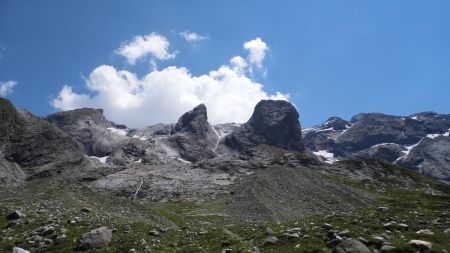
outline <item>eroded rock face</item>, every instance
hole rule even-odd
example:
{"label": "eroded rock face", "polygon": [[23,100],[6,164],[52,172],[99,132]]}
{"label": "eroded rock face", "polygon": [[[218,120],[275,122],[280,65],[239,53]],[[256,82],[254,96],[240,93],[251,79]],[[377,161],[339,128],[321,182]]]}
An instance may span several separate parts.
{"label": "eroded rock face", "polygon": [[294,106],[289,102],[278,100],[262,100],[257,104],[251,117],[248,122],[240,126],[231,134],[224,139],[224,144],[233,149],[241,151],[261,144],[265,144],[288,150],[293,150],[301,152],[305,150],[303,142],[300,124],[298,119],[299,115]]}
{"label": "eroded rock face", "polygon": [[439,179],[450,180],[450,136],[438,136],[433,138],[424,138],[411,150],[409,154],[403,157],[396,162],[400,165],[409,168],[415,169],[424,174],[430,175],[434,177]]}
{"label": "eroded rock face", "polygon": [[182,157],[187,160],[193,162],[213,157],[214,153],[213,149],[218,140],[218,137],[212,127],[208,122],[207,114],[207,110],[204,104],[200,104],[192,110],[182,115],[174,127],[173,132],[169,139],[169,140],[177,149]]}
{"label": "eroded rock face", "polygon": [[46,121],[24,110],[16,110],[10,101],[0,98],[0,153],[8,163],[3,166],[13,170],[16,164],[20,166],[28,177],[43,176],[55,173],[59,173],[69,167],[73,165],[79,164],[83,161],[84,157],[78,144],[68,135]]}
{"label": "eroded rock face", "polygon": [[51,123],[70,135],[82,145],[86,154],[93,156],[101,157],[112,153],[118,140],[113,135],[109,134],[107,129],[115,125],[104,117],[102,109],[82,108],[73,110],[58,112],[47,116],[46,119]]}

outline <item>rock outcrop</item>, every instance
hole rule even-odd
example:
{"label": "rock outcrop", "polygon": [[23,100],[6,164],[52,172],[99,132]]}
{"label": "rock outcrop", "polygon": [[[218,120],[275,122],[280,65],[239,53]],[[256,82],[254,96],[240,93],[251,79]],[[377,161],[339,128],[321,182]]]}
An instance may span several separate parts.
{"label": "rock outcrop", "polygon": [[209,158],[211,158],[215,155],[213,150],[218,140],[218,136],[212,126],[208,122],[206,105],[200,104],[192,110],[182,115],[174,127],[169,140],[175,146],[182,157],[187,160],[193,162]]}
{"label": "rock outcrop", "polygon": [[224,144],[230,148],[235,150],[242,151],[261,144],[265,144],[288,150],[303,152],[305,149],[302,139],[302,134],[300,124],[298,119],[299,115],[296,109],[291,103],[280,100],[262,100],[257,104],[251,117],[248,122],[235,129],[235,131],[224,138]]}
{"label": "rock outcrop", "polygon": [[70,135],[82,145],[85,153],[91,156],[95,156],[102,157],[111,154],[117,145],[117,142],[121,140],[120,136],[108,132],[108,128],[114,129],[115,124],[107,120],[103,114],[103,109],[82,108],[73,110],[58,112],[47,116],[46,119],[51,123]]}
{"label": "rock outcrop", "polygon": [[405,167],[415,169],[421,173],[435,177],[439,179],[450,179],[450,136],[441,136],[434,137],[425,137],[415,146],[411,150],[407,155],[403,156],[396,161],[397,164]]}
{"label": "rock outcrop", "polygon": [[142,138],[133,137],[129,135],[127,127],[123,125],[118,125],[108,120],[103,114],[103,109],[82,108],[73,110],[55,113],[45,117],[48,121],[67,133],[80,143],[86,155],[100,158],[101,159],[107,159],[103,162],[121,166],[129,165],[137,161],[149,160],[145,151],[147,147]]}
{"label": "rock outcrop", "polygon": [[1,166],[18,172],[18,174],[23,174],[15,168],[17,164],[27,177],[38,177],[58,173],[82,162],[84,158],[83,154],[78,144],[68,135],[46,121],[24,110],[17,110],[9,100],[0,98],[0,155],[4,158],[0,158],[0,161],[3,161]]}

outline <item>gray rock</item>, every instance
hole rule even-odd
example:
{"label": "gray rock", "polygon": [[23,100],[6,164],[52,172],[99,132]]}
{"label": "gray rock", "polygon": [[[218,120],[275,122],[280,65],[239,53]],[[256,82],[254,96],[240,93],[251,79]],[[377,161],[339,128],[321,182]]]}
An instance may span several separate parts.
{"label": "gray rock", "polygon": [[342,236],[346,236],[351,232],[347,229],[344,230],[339,232],[338,231],[338,235],[342,237]]}
{"label": "gray rock", "polygon": [[110,244],[112,237],[112,230],[109,229],[105,227],[100,227],[82,235],[82,236],[77,246],[77,250],[81,250],[100,249],[106,247]]}
{"label": "gray rock", "polygon": [[277,237],[273,236],[270,236],[268,237],[263,241],[262,246],[264,247],[274,245],[276,245],[278,242],[279,241]]}
{"label": "gray rock", "polygon": [[383,245],[379,251],[381,253],[391,253],[396,252],[396,248],[390,245],[386,245],[388,244],[384,245]]}
{"label": "gray rock", "polygon": [[433,244],[427,241],[421,240],[410,240],[409,245],[417,249],[418,250],[423,251],[430,250]]}
{"label": "gray rock", "polygon": [[434,232],[428,229],[422,229],[420,230],[419,230],[415,233],[417,234],[432,235],[434,235]]}
{"label": "gray rock", "polygon": [[30,251],[17,247],[14,247],[12,253],[31,253]]}
{"label": "gray rock", "polygon": [[370,249],[360,241],[353,239],[349,238],[344,240],[339,244],[337,245],[333,252],[338,253],[371,253]]}
{"label": "gray rock", "polygon": [[284,236],[288,238],[292,238],[296,239],[301,237],[300,236],[299,233],[293,232],[289,233],[291,232],[287,232],[283,233]]}
{"label": "gray rock", "polygon": [[82,108],[73,110],[58,112],[47,116],[45,119],[62,130],[70,135],[82,145],[85,153],[91,156],[95,156],[102,157],[111,154],[117,145],[112,134],[108,133],[107,128],[115,126],[113,125],[115,124],[107,120],[103,114],[103,109]]}
{"label": "gray rock", "polygon": [[91,211],[91,209],[87,208],[82,208],[80,211],[84,213],[90,213]]}
{"label": "gray rock", "polygon": [[322,226],[322,228],[326,229],[324,230],[329,230],[333,229],[333,226],[332,225],[328,223],[324,223]]}
{"label": "gray rock", "polygon": [[42,177],[46,176],[55,175],[71,169],[75,166],[79,166],[85,158],[78,144],[72,138],[62,131],[41,118],[35,116],[24,110],[17,110],[10,101],[0,98],[0,155],[7,161],[18,164],[28,178]]}
{"label": "gray rock", "polygon": [[207,110],[204,104],[200,104],[192,110],[182,115],[175,126],[172,134],[169,138],[169,140],[176,148],[184,159],[193,162],[213,157],[214,153],[213,149],[218,141],[218,137],[212,127],[208,122],[207,114]]}
{"label": "gray rock", "polygon": [[293,105],[285,101],[263,100],[257,104],[251,117],[248,122],[238,127],[235,131],[224,138],[224,144],[230,148],[235,150],[242,151],[261,144],[266,144],[288,150],[304,152],[305,148],[302,139],[302,134],[300,124],[298,118],[299,116],[297,111]]}
{"label": "gray rock", "polygon": [[275,233],[274,232],[270,227],[267,227],[265,230],[266,235],[271,236]]}
{"label": "gray rock", "polygon": [[158,230],[154,229],[152,230],[151,230],[147,233],[150,235],[155,236],[159,236],[160,234],[160,232]]}
{"label": "gray rock", "polygon": [[18,210],[14,210],[14,211],[7,215],[6,218],[9,220],[13,220],[20,219],[26,217],[26,215],[20,211]]}
{"label": "gray rock", "polygon": [[362,237],[358,237],[357,239],[359,239],[357,240],[365,244],[366,245],[368,245],[369,241],[366,239]]}
{"label": "gray rock", "polygon": [[409,153],[406,157],[398,160],[397,164],[409,168],[416,170],[424,174],[429,175],[436,178],[446,180],[450,180],[450,160],[447,158],[450,157],[450,136],[436,136],[438,137],[430,138],[426,137],[421,140]]}

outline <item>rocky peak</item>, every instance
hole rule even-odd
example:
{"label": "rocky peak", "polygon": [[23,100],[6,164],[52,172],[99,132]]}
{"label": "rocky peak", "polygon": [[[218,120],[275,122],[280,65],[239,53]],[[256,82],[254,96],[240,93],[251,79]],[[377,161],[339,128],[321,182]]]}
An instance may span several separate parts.
{"label": "rocky peak", "polygon": [[324,127],[331,128],[333,128],[333,130],[343,130],[347,128],[348,128],[349,122],[338,117],[331,117],[324,123]]}
{"label": "rocky peak", "polygon": [[218,140],[218,137],[211,125],[208,122],[206,105],[200,104],[192,110],[185,113],[181,116],[174,128],[173,134],[170,138],[170,140],[184,159],[195,162],[204,159],[213,157],[214,155],[213,149]]}
{"label": "rocky peak", "polygon": [[299,115],[295,107],[290,102],[279,100],[262,100],[257,104],[249,121],[238,128],[233,133],[226,137],[225,144],[231,148],[241,150],[261,144],[266,144],[289,150],[304,151],[304,147],[302,139],[301,127],[298,119]]}
{"label": "rocky peak", "polygon": [[209,125],[207,115],[207,110],[205,104],[201,104],[197,106],[192,110],[187,112],[182,115],[175,126],[175,132],[187,132],[194,133],[200,135],[204,135],[208,130],[210,126]]}

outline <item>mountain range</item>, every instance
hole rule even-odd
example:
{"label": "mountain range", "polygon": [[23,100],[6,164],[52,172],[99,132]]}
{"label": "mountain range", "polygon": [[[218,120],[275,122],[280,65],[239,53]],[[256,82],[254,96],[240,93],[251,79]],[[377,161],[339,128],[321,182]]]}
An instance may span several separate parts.
{"label": "mountain range", "polygon": [[[431,212],[441,212],[436,206],[448,205],[450,172],[450,115],[427,112],[406,116],[395,116],[378,113],[364,113],[356,115],[349,121],[334,116],[316,127],[301,129],[297,109],[287,101],[262,100],[256,106],[249,120],[242,124],[231,123],[215,125],[209,124],[206,105],[201,104],[182,115],[176,123],[156,125],[133,129],[107,120],[102,109],[84,108],[59,112],[43,117],[38,117],[23,109],[18,109],[8,100],[0,98],[0,201],[6,218],[15,212],[13,222],[4,219],[0,250],[9,251],[15,246],[22,246],[34,252],[66,252],[106,248],[107,252],[202,252],[192,249],[194,242],[204,244],[205,252],[291,252],[296,250],[310,252],[314,247],[337,252],[404,252],[406,251],[382,251],[386,244],[395,249],[432,249],[432,247],[403,242],[403,238],[414,239],[414,233],[393,239],[384,237],[376,243],[376,230],[342,232],[350,225],[339,220],[343,213],[356,213],[360,220],[363,211],[388,202],[394,206],[404,200],[392,192],[405,194],[423,194],[414,201],[422,201],[422,197],[438,199],[424,207]],[[302,229],[288,231],[284,222],[292,221],[301,217],[319,217],[326,224],[313,233]],[[411,227],[440,229],[450,224],[449,212],[442,212],[439,224],[423,226],[424,218],[422,223],[410,223]],[[264,238],[241,231],[231,232],[238,227],[255,230],[257,226],[266,226],[274,221],[279,222],[266,229]],[[400,214],[387,211],[380,220],[401,223]],[[218,226],[224,226],[217,238],[227,237],[220,242],[201,237],[215,234]],[[438,243],[434,248],[445,249],[449,243]],[[146,234],[143,242],[133,236],[142,233]],[[226,226],[227,220],[239,226],[230,228]],[[360,234],[372,239],[354,239]],[[302,242],[314,236],[313,244]],[[392,233],[402,230],[384,228]],[[440,238],[424,238],[436,242]],[[382,206],[375,210],[390,210]],[[46,227],[53,230],[45,235]],[[81,224],[76,229],[70,224]],[[153,243],[147,242],[149,234]],[[170,240],[180,237],[176,243]],[[187,237],[191,243],[183,242]]]}

